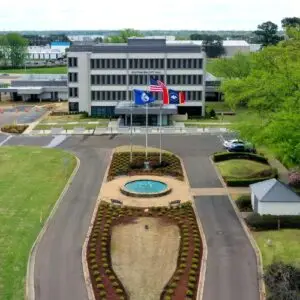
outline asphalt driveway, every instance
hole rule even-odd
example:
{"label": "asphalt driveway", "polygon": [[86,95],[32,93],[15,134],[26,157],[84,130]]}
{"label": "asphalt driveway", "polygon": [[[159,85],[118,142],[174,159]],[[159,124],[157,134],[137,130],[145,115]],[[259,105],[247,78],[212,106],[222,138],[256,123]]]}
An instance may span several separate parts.
{"label": "asphalt driveway", "polygon": [[82,248],[89,225],[109,158],[110,150],[107,149],[90,147],[91,148],[77,149],[76,153],[81,161],[79,170],[72,184],[64,197],[41,242],[38,247],[36,256],[34,273],[35,287],[35,294],[36,300],[87,300],[87,294],[82,269]]}
{"label": "asphalt driveway", "polygon": [[235,212],[227,196],[203,196],[199,197],[195,197],[196,208],[202,224],[206,238],[208,249],[208,257],[204,288],[203,300],[259,300],[257,267],[255,253],[250,243],[239,222]]}
{"label": "asphalt driveway", "polygon": [[6,142],[5,142],[3,146],[15,146],[19,145],[30,146],[46,146],[53,140],[53,136],[31,136],[19,135],[15,135],[17,136],[13,136]]}

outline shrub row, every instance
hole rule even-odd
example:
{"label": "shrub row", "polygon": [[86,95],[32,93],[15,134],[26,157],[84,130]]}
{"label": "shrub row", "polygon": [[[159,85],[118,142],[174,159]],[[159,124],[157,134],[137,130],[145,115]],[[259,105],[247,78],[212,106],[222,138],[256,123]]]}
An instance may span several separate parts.
{"label": "shrub row", "polygon": [[219,162],[232,159],[246,159],[258,162],[265,164],[268,164],[268,159],[263,156],[251,153],[237,152],[218,152],[213,155],[213,161],[215,162]]}
{"label": "shrub row", "polygon": [[243,195],[239,197],[236,201],[237,202],[235,202],[240,211],[252,211],[251,200],[251,195]]}
{"label": "shrub row", "polygon": [[224,181],[226,182],[227,186],[236,187],[246,187],[250,185],[251,184],[266,180],[273,178],[278,178],[278,173],[277,169],[272,168],[271,171],[270,176],[265,177],[249,178],[228,178],[224,177]]}
{"label": "shrub row", "polygon": [[28,125],[19,125],[15,124],[17,125],[11,124],[13,125],[3,125],[5,126],[1,127],[1,131],[3,132],[17,134],[23,133],[28,127]]}
{"label": "shrub row", "polygon": [[256,213],[253,213],[248,216],[247,216],[245,220],[248,226],[255,230],[259,231],[262,230],[273,230],[278,228],[278,224],[281,228],[294,229],[300,229],[300,216],[293,216],[283,215],[279,216],[269,215],[260,215]]}

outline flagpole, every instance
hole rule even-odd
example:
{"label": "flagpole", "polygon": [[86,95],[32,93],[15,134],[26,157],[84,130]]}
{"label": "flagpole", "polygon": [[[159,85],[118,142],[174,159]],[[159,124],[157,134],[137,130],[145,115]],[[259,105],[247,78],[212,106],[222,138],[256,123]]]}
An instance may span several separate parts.
{"label": "flagpole", "polygon": [[148,158],[148,103],[146,103],[146,151],[145,153],[146,157],[146,161]]}
{"label": "flagpole", "polygon": [[133,151],[132,136],[132,127],[133,111],[133,92],[132,95],[131,103],[130,114],[130,163],[132,163],[133,155]]}
{"label": "flagpole", "polygon": [[162,162],[162,103],[160,106],[160,165]]}

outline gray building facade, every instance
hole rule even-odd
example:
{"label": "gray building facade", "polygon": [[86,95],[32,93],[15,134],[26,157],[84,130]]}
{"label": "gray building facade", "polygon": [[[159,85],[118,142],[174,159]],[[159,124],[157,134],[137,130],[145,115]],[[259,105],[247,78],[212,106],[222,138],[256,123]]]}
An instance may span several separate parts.
{"label": "gray building facade", "polygon": [[[147,90],[151,75],[161,80],[171,89],[185,92],[187,102],[178,106],[176,111],[172,108],[165,114],[169,116],[171,112],[177,114],[203,115],[205,111],[205,67],[206,57],[200,46],[191,44],[187,45],[168,45],[165,39],[154,39],[130,38],[127,44],[73,44],[70,48],[68,54],[68,77],[69,111],[84,111],[93,116],[108,116],[123,115],[126,119],[126,105],[128,113],[133,101],[133,89]],[[153,107],[157,107],[162,101],[162,93],[153,93],[157,100]],[[139,114],[137,109],[133,106],[133,114]]]}

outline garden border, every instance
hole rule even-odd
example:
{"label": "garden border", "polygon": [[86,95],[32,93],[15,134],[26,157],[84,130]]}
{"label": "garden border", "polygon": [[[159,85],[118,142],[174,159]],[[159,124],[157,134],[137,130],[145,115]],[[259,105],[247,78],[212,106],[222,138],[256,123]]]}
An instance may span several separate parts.
{"label": "garden border", "polygon": [[25,300],[35,300],[35,294],[34,275],[35,259],[38,247],[40,242],[46,231],[48,227],[50,222],[55,214],[63,198],[67,192],[79,169],[80,165],[80,160],[75,154],[70,152],[76,159],[77,164],[76,165],[66,184],[59,197],[55,203],[52,209],[41,230],[33,244],[29,253],[29,258],[28,258],[26,274],[25,285]]}
{"label": "garden border", "polygon": [[253,249],[255,254],[257,266],[257,270],[258,280],[259,290],[260,300],[265,300],[266,298],[266,289],[265,284],[263,278],[264,270],[263,272],[262,256],[261,252],[254,238],[249,230],[249,229],[242,217],[239,210],[235,203],[230,194],[227,186],[212,158],[210,155],[209,159],[212,164],[219,179],[225,189],[226,189],[227,195],[234,210],[243,229],[248,238]]}

